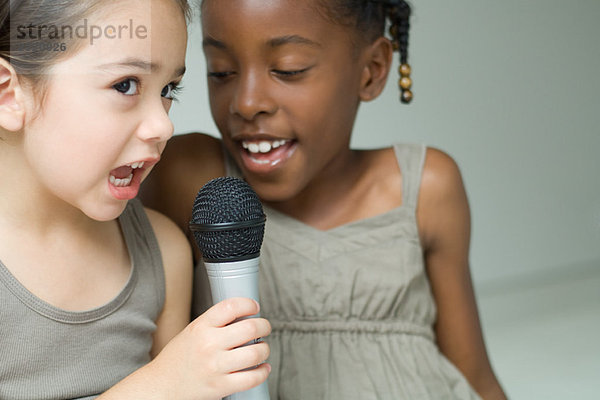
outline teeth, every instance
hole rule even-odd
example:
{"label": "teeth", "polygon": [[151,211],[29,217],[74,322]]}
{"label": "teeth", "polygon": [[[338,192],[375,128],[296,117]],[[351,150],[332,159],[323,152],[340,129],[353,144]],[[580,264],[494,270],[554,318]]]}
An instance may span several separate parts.
{"label": "teeth", "polygon": [[120,179],[110,175],[109,179],[111,184],[118,187],[122,187],[129,186],[132,180],[134,174],[130,174],[127,178]]}
{"label": "teeth", "polygon": [[248,146],[248,150],[252,153],[258,153],[260,148],[258,144],[254,143],[250,143]]}
{"label": "teeth", "polygon": [[133,168],[133,169],[142,168],[145,162],[143,161],[139,162],[135,162],[131,164],[129,164],[127,165]]}
{"label": "teeth", "polygon": [[286,140],[282,140],[266,141],[264,140],[257,143],[253,142],[242,141],[242,147],[247,150],[251,153],[267,153],[274,149],[279,147],[286,143]]}

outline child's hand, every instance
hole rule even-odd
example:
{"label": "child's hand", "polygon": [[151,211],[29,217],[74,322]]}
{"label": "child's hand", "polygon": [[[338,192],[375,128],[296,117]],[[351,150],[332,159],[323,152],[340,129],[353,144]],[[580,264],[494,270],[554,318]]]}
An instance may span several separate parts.
{"label": "child's hand", "polygon": [[[270,335],[271,327],[267,320],[260,318],[250,318],[231,323],[239,318],[259,313],[259,306],[254,300],[243,298],[235,298],[223,301],[215,305],[193,321],[165,347],[153,362],[172,383],[170,390],[171,398],[218,399],[236,392],[247,390],[265,381],[270,371],[270,366],[262,363],[269,357],[269,347],[265,342],[239,347],[253,340]],[[261,364],[258,368],[242,371]]]}
{"label": "child's hand", "polygon": [[[184,400],[189,399],[216,400],[231,394],[249,389],[265,381],[271,369],[270,365],[262,363],[269,357],[269,346],[264,342],[238,347],[255,339],[267,336],[271,330],[269,322],[262,318],[250,318],[235,322],[239,318],[259,313],[259,306],[254,300],[243,298],[231,298],[216,304],[193,321],[167,344],[154,360],[121,383],[129,381],[127,387],[133,393],[147,392],[146,399],[173,399]],[[122,398],[115,395],[126,392],[112,390],[104,394],[103,399]],[[256,369],[244,370],[258,365]]]}

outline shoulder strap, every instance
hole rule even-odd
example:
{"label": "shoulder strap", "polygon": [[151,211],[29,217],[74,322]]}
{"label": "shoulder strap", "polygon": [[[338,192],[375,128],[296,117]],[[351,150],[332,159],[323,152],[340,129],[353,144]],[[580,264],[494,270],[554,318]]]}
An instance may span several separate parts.
{"label": "shoulder strap", "polygon": [[119,220],[123,234],[132,262],[133,271],[137,274],[151,274],[155,283],[155,292],[152,300],[157,302],[158,309],[162,310],[165,298],[165,279],[161,251],[156,237],[143,205],[139,199],[136,198],[129,201],[126,208],[119,218]]}
{"label": "shoulder strap", "polygon": [[415,209],[417,205],[420,186],[426,151],[426,146],[422,144],[394,144],[394,150],[402,175],[402,203]]}

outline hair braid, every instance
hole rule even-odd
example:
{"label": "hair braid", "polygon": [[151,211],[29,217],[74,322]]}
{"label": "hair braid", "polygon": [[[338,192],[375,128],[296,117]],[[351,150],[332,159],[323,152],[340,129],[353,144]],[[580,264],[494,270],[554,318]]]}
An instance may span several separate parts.
{"label": "hair braid", "polygon": [[409,5],[403,0],[385,0],[384,4],[388,18],[390,22],[390,27],[389,32],[391,36],[394,49],[399,52],[400,60],[399,72],[400,76],[398,84],[401,91],[400,99],[402,103],[409,103],[413,97],[412,91],[410,89],[412,85],[412,81],[410,77],[411,68],[408,62],[408,45],[411,9]]}

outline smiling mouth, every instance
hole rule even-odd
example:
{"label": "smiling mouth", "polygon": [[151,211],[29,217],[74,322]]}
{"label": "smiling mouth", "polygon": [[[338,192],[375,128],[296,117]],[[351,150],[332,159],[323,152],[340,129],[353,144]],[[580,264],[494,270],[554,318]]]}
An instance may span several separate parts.
{"label": "smiling mouth", "polygon": [[145,162],[135,162],[115,169],[111,172],[109,177],[109,181],[113,186],[118,187],[126,187],[130,185],[133,179],[135,170],[138,170],[143,168]]}
{"label": "smiling mouth", "polygon": [[245,139],[240,141],[240,145],[242,152],[242,157],[245,161],[246,166],[252,170],[266,172],[291,157],[295,149],[296,140],[284,139],[269,139],[261,138],[259,139]]}

